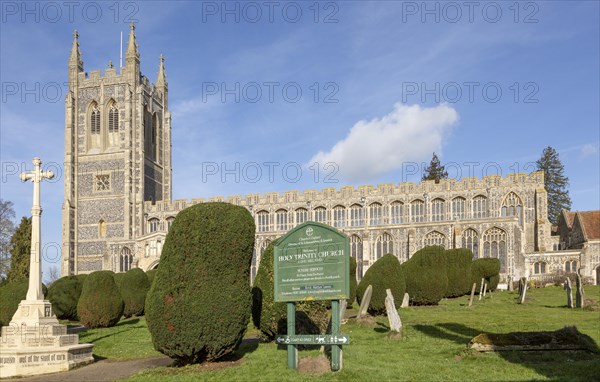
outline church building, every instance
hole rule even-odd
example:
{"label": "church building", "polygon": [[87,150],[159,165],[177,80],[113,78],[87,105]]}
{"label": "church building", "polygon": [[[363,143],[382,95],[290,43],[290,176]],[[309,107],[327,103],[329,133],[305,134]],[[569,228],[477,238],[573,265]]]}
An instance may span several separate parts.
{"label": "church building", "polygon": [[447,248],[470,248],[476,258],[491,257],[501,260],[501,283],[521,276],[540,277],[558,272],[581,268],[583,274],[600,283],[600,230],[598,226],[598,212],[565,213],[558,228],[553,228],[547,218],[547,194],[544,188],[544,174],[540,172],[494,176],[392,184],[352,186],[280,193],[254,194],[186,200],[172,200],[171,116],[168,110],[168,89],[163,56],[158,62],[158,73],[154,84],[140,72],[140,60],[134,26],[131,25],[124,66],[116,70],[110,62],[103,75],[98,71],[84,72],[77,32],[75,32],[68,68],[69,90],[65,103],[65,183],[62,226],[63,232],[62,275],[68,275],[103,270],[123,272],[135,267],[147,270],[157,267],[167,233],[178,212],[193,204],[214,201],[222,201],[246,207],[254,217],[257,231],[251,273],[254,279],[261,256],[268,244],[295,226],[309,220],[325,223],[342,230],[350,237],[352,255],[357,261],[359,279],[376,260],[385,254],[393,253],[402,263],[426,245],[441,245]]}

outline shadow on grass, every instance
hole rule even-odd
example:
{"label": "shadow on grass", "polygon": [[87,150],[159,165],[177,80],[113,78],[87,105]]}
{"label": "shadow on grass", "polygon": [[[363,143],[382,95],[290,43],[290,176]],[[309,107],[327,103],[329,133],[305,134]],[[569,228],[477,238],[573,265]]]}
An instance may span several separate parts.
{"label": "shadow on grass", "polygon": [[375,332],[382,333],[386,333],[390,331],[390,327],[384,323],[378,322],[377,323],[378,326],[373,329]]}
{"label": "shadow on grass", "polygon": [[[496,351],[498,355],[509,362],[522,365],[533,370],[538,374],[552,380],[579,380],[583,381],[600,380],[600,349],[591,337],[584,335],[586,342],[591,343],[590,350],[558,350],[536,351]],[[494,335],[495,333],[481,331],[477,329],[457,323],[441,323],[434,325],[412,325],[414,329],[432,338],[448,340],[461,345],[468,345],[471,339],[479,334],[484,333]]]}

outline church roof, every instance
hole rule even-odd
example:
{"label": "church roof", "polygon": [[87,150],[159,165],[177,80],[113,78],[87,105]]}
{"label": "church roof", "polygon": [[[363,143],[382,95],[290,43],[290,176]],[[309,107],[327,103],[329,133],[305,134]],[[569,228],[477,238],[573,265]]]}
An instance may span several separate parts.
{"label": "church roof", "polygon": [[575,217],[577,213],[564,210],[563,211],[563,215],[565,219],[566,224],[570,231],[573,227],[573,224]]}
{"label": "church roof", "polygon": [[582,211],[576,213],[580,224],[582,228],[585,237],[587,241],[600,239],[600,210],[594,210],[592,211]]}

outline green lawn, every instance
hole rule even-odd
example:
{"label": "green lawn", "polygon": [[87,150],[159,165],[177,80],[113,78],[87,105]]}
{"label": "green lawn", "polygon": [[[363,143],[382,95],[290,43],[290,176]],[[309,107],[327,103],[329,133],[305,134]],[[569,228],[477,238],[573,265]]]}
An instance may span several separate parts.
{"label": "green lawn", "polygon": [[[468,351],[466,346],[470,339],[481,332],[502,333],[517,331],[557,330],[566,325],[574,325],[600,345],[600,310],[567,309],[565,292],[559,287],[529,290],[526,305],[516,305],[516,293],[497,292],[481,301],[476,300],[473,307],[467,307],[467,297],[444,301],[439,306],[399,309],[404,327],[403,340],[386,340],[387,318],[379,317],[375,326],[362,326],[351,320],[342,327],[342,333],[350,335],[351,343],[343,351],[344,368],[340,372],[311,377],[316,380],[392,380],[521,381],[542,380],[565,381],[589,381],[600,380],[600,355],[587,352],[523,352],[477,353]],[[126,381],[266,380],[307,380],[307,376],[286,368],[286,351],[274,344],[250,343],[242,346],[236,354],[236,366],[225,368],[226,362],[219,365],[157,368],[131,377]],[[152,348],[150,337],[143,318],[123,321],[116,328],[90,331],[81,337],[83,342],[90,341],[96,344],[94,354],[104,357],[121,359],[152,356],[157,354]],[[600,286],[588,286],[586,298],[600,301]],[[300,357],[318,355],[318,351],[300,351]],[[254,330],[248,335],[257,335]]]}

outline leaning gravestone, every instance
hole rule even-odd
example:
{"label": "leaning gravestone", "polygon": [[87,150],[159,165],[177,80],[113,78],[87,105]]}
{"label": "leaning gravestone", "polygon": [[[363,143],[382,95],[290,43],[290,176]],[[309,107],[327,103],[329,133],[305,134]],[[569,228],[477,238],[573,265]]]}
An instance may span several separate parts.
{"label": "leaning gravestone", "polygon": [[357,319],[361,319],[360,318],[367,315],[368,308],[369,306],[372,293],[372,287],[370,284],[365,291],[361,300],[361,302],[357,316]]}
{"label": "leaning gravestone", "polygon": [[566,290],[567,294],[567,304],[568,308],[573,308],[573,303],[572,288],[571,284],[570,279],[571,278],[567,277],[564,284],[564,289]]}
{"label": "leaning gravestone", "polygon": [[576,307],[579,308],[583,308],[584,304],[584,293],[583,286],[580,274],[577,271],[576,276],[577,276],[576,285],[577,290],[576,291]]}
{"label": "leaning gravestone", "polygon": [[482,299],[484,284],[485,284],[485,280],[483,277],[481,280],[479,295],[479,298],[477,299],[481,300]]}
{"label": "leaning gravestone", "polygon": [[390,289],[386,289],[386,293],[387,295],[385,299],[385,304],[389,323],[391,332],[390,334],[390,338],[394,338],[401,333],[402,327],[400,317],[397,310],[395,306],[394,299]]}
{"label": "leaning gravestone", "polygon": [[342,324],[344,319],[347,306],[347,301],[346,299],[342,299],[341,301],[340,299],[340,310],[339,317],[342,322]]}
{"label": "leaning gravestone", "polygon": [[401,306],[401,308],[405,308],[409,306],[409,302],[410,298],[408,293],[405,293],[403,299]]}
{"label": "leaning gravestone", "polygon": [[524,281],[523,284],[522,292],[519,298],[519,304],[523,304],[525,302],[526,294],[528,286],[526,279],[527,278],[523,278]]}
{"label": "leaning gravestone", "polygon": [[473,284],[470,297],[468,306],[472,306],[473,301],[476,288],[476,283],[473,283]]}
{"label": "leaning gravestone", "polygon": [[488,285],[486,282],[484,285],[483,293],[483,297],[487,296],[486,295]]}

